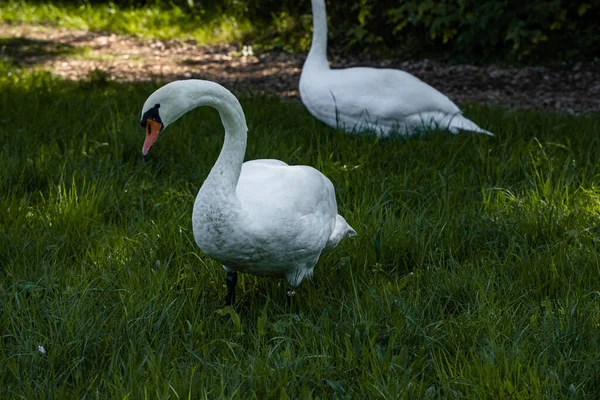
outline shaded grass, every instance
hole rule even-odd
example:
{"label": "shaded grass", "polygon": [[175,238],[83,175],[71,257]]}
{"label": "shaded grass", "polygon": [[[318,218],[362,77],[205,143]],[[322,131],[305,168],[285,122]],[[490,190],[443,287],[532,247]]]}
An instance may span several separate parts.
{"label": "shaded grass", "polygon": [[239,42],[244,36],[250,34],[254,30],[249,21],[239,16],[220,14],[211,15],[205,12],[190,13],[186,12],[173,3],[167,8],[149,5],[137,8],[122,8],[112,3],[95,5],[87,4],[78,6],[53,2],[32,2],[20,0],[9,0],[0,3],[0,22],[9,23],[27,23],[36,24],[45,23],[64,28],[94,31],[107,31],[123,34],[133,35],[144,38],[173,39],[192,39],[201,44],[209,44]]}
{"label": "shaded grass", "polygon": [[64,44],[46,40],[38,40],[20,37],[18,38],[0,38],[0,60],[5,63],[11,63],[20,66],[30,66],[39,63],[48,59],[56,58],[66,56],[72,56],[81,55],[85,53],[87,49],[82,47],[75,47],[69,44]]}
{"label": "shaded grass", "polygon": [[360,234],[320,260],[313,280],[304,283],[292,307],[283,302],[283,287],[278,280],[241,276],[236,310],[223,309],[224,275],[218,264],[202,255],[193,242],[190,223],[193,200],[223,143],[219,117],[212,109],[195,110],[167,130],[147,158],[140,156],[143,134],[138,122],[141,105],[157,85],[61,81],[45,73],[30,73],[4,66],[0,79],[0,240],[0,355],[0,398],[45,397],[157,398],[202,397],[271,398],[277,397],[440,398],[595,398],[599,385],[600,266],[597,248],[600,217],[599,119],[465,106],[466,114],[497,137],[435,133],[419,139],[385,141],[347,136],[323,126],[296,103],[283,103],[273,98],[246,95],[241,98],[250,130],[247,159],[270,158],[316,166],[336,185],[340,212]]}

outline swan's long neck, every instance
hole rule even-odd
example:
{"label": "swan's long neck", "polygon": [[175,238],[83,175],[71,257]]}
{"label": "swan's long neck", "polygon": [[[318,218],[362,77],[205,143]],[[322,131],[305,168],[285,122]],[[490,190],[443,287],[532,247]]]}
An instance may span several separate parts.
{"label": "swan's long neck", "polygon": [[325,69],[329,69],[329,64],[327,58],[327,20],[325,0],[312,0],[313,31],[311,47],[306,62],[306,66],[307,66]]}
{"label": "swan's long neck", "polygon": [[231,92],[219,85],[212,82],[188,80],[185,85],[189,107],[187,110],[202,106],[209,106],[215,108],[219,113],[224,127],[225,135],[223,147],[217,160],[202,187],[203,192],[212,196],[231,200],[236,199],[236,187],[238,182],[245,153],[247,140],[247,126],[242,108],[238,100]]}

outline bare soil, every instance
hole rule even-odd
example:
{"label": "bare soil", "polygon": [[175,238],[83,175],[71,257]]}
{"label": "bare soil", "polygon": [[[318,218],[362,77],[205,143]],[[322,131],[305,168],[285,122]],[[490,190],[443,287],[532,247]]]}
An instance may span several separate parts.
{"label": "bare soil", "polygon": [[[44,68],[67,79],[77,80],[90,78],[90,74],[102,72],[107,78],[122,81],[160,80],[167,81],[184,78],[196,78],[216,81],[236,90],[273,93],[288,98],[298,97],[298,82],[305,55],[267,53],[256,56],[243,56],[237,47],[229,46],[200,46],[191,41],[173,40],[141,40],[130,36],[63,29],[47,26],[22,24],[18,25],[0,24],[0,57],[10,60],[26,68]],[[544,67],[505,67],[494,65],[449,65],[429,60],[373,60],[358,55],[351,58],[332,57],[332,67],[367,66],[403,69],[438,89],[458,104],[472,102],[515,108],[528,108],[560,111],[576,114],[600,111],[600,68],[596,65],[577,65],[562,69],[552,69]]]}

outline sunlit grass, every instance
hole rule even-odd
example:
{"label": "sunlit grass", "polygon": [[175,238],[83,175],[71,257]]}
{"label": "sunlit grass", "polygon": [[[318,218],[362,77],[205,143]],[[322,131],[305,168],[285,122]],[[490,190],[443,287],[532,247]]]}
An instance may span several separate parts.
{"label": "sunlit grass", "polygon": [[283,299],[283,287],[275,280],[241,276],[235,313],[222,308],[225,293],[223,269],[196,249],[190,228],[193,199],[221,148],[222,136],[218,115],[210,109],[195,110],[167,130],[147,158],[141,156],[143,132],[138,123],[140,107],[157,84],[114,84],[106,81],[66,82],[41,72],[30,72],[0,65],[0,339],[0,398],[199,398],[334,398],[594,398],[600,383],[600,266],[597,248],[600,223],[600,119],[465,106],[466,115],[498,136],[433,134],[420,139],[385,141],[347,136],[315,121],[300,104],[247,95],[241,97],[250,129],[247,159],[270,158],[316,166],[336,185],[340,212],[360,234],[320,260],[313,280],[304,283],[290,308]]}
{"label": "sunlit grass", "polygon": [[201,44],[227,43],[238,42],[253,29],[249,21],[237,16],[225,15],[208,15],[204,13],[187,13],[179,7],[173,4],[167,8],[151,5],[135,8],[121,8],[114,4],[101,4],[93,6],[89,4],[77,6],[52,2],[42,3],[34,3],[16,0],[8,0],[0,3],[0,22],[15,23],[30,23],[34,24],[45,23],[64,28],[88,30],[93,31],[109,31],[117,33],[133,35],[145,38],[172,39],[192,39]]}

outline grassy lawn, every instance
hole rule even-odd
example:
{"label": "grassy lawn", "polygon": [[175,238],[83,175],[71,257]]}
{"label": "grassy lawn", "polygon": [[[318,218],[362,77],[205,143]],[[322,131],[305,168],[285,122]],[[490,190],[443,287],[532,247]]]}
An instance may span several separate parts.
{"label": "grassy lawn", "polygon": [[146,159],[140,155],[144,132],[138,121],[143,101],[159,84],[118,84],[101,81],[65,82],[41,72],[31,73],[2,65],[0,77],[0,398],[253,398],[572,398],[595,397],[600,383],[600,162],[600,119],[465,106],[466,115],[497,137],[435,133],[420,139],[386,141],[348,136],[320,124],[299,104],[246,94],[241,97],[250,129],[247,159],[270,158],[316,166],[336,185],[340,212],[360,234],[321,259],[312,280],[304,283],[291,306],[284,302],[282,281],[242,275],[235,309],[223,308],[225,290],[223,269],[197,250],[191,233],[191,212],[195,195],[219,153],[223,131],[216,111],[199,109],[167,129]]}
{"label": "grassy lawn", "polygon": [[248,20],[233,15],[213,14],[198,12],[194,14],[187,13],[176,5],[164,8],[153,5],[135,8],[121,8],[113,4],[101,4],[94,6],[88,4],[79,6],[62,4],[50,1],[46,2],[36,2],[20,0],[8,0],[0,2],[0,22],[9,23],[29,23],[36,24],[43,23],[64,28],[97,31],[107,31],[147,38],[170,39],[176,38],[183,39],[192,39],[202,44],[209,44],[240,41],[244,36],[252,33],[254,29]]}

